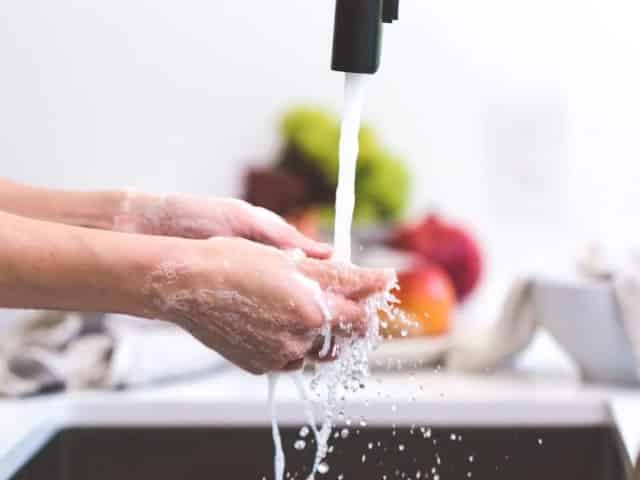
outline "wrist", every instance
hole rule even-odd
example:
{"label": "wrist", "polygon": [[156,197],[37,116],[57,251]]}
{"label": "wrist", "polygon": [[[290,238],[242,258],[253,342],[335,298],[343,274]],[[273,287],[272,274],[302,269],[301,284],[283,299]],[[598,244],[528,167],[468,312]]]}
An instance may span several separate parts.
{"label": "wrist", "polygon": [[125,190],[120,193],[120,203],[112,218],[112,230],[120,232],[162,236],[171,234],[161,227],[167,222],[166,197],[138,192],[131,190]]}
{"label": "wrist", "polygon": [[[183,324],[185,320],[189,322],[188,313],[191,301],[216,291],[229,291],[237,280],[236,269],[233,262],[233,251],[237,248],[236,239],[219,237],[211,240],[199,240],[171,238],[164,242],[165,247],[156,255],[151,256],[145,266],[145,284],[139,291],[143,292],[144,302],[144,311],[142,316]],[[208,308],[215,308],[213,304],[209,303]],[[155,237],[164,240],[168,237]]]}
{"label": "wrist", "polygon": [[115,222],[123,207],[126,202],[127,194],[125,191],[113,190],[111,191],[79,192],[66,192],[65,197],[64,208],[60,214],[58,221],[66,224],[104,230],[115,230]]}

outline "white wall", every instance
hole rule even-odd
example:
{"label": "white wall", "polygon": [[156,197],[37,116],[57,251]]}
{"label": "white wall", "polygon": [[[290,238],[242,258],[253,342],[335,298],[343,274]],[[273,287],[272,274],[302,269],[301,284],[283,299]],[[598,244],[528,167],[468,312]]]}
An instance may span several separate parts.
{"label": "white wall", "polygon": [[[508,255],[498,244],[516,244],[511,255],[528,258],[519,242],[530,242],[533,247],[585,236],[625,237],[640,227],[637,217],[640,146],[640,11],[636,0],[402,0],[402,20],[387,29],[383,68],[368,98],[367,117],[394,147],[405,153],[415,171],[415,211],[430,203],[475,225],[487,241],[493,259]],[[274,121],[291,102],[308,100],[340,108],[341,76],[328,70],[333,2],[328,0],[55,0],[5,0],[0,3],[0,174],[20,180],[49,185],[82,188],[128,186],[158,191],[172,190],[221,194],[237,193],[239,175],[248,162],[268,159],[276,144]]]}

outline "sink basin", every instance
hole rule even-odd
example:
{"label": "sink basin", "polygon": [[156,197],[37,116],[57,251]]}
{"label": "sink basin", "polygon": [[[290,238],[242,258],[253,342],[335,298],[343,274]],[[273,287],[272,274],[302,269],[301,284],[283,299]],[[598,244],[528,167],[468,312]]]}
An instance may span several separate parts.
{"label": "sink basin", "polygon": [[[335,449],[329,460],[330,471],[316,478],[332,480],[344,475],[343,479],[407,479],[424,478],[446,480],[452,479],[523,480],[624,480],[631,479],[630,465],[615,429],[607,426],[535,427],[475,427],[436,428],[429,433],[408,427],[388,428],[375,426],[358,430],[352,428],[348,437],[334,440]],[[273,478],[273,450],[270,430],[265,427],[144,427],[129,428],[116,426],[100,427],[83,426],[59,430],[11,478],[15,480],[101,480],[246,479]],[[305,480],[310,468],[314,451],[310,435],[305,449],[298,451],[292,447],[298,437],[298,428],[283,428],[283,441],[287,456],[287,469],[295,479]]]}

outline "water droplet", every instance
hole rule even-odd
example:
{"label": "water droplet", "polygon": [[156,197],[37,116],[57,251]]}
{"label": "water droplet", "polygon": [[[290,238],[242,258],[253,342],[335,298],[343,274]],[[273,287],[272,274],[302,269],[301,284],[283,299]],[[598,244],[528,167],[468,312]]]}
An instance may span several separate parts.
{"label": "water droplet", "polygon": [[453,441],[455,441],[457,437],[456,436],[453,432],[450,436],[450,439]]}
{"label": "water droplet", "polygon": [[363,454],[361,459],[362,463],[365,463],[366,461],[366,454]]}
{"label": "water droplet", "polygon": [[343,428],[340,433],[341,438],[346,439],[349,435],[349,430],[347,428]]}
{"label": "water droplet", "polygon": [[422,475],[422,472],[419,470],[418,470],[415,475],[416,479],[420,479]]}
{"label": "water droplet", "polygon": [[436,473],[433,477],[433,480],[440,480],[440,476],[437,474]]}
{"label": "water droplet", "polygon": [[344,479],[344,475],[343,474],[339,474],[341,475],[338,475],[337,479],[339,480],[343,480]]}
{"label": "water droplet", "polygon": [[299,432],[299,436],[303,438],[307,437],[309,433],[309,429],[307,426],[303,426],[300,430]]}
{"label": "water droplet", "polygon": [[297,440],[294,444],[294,448],[297,450],[303,450],[306,446],[306,442],[303,440]]}
{"label": "water droplet", "polygon": [[371,450],[373,447],[373,443],[370,442],[368,445],[368,449]]}
{"label": "water droplet", "polygon": [[404,444],[399,444],[398,446],[398,450],[401,452],[405,450],[405,448]]}
{"label": "water droplet", "polygon": [[471,478],[472,476],[472,472],[467,472],[467,478]]}
{"label": "water droplet", "polygon": [[329,467],[327,463],[323,462],[319,464],[317,468],[318,473],[325,475],[329,470]]}
{"label": "water droplet", "polygon": [[543,440],[542,438],[538,438],[537,442],[540,446],[541,445],[543,444]]}
{"label": "water droplet", "polygon": [[469,463],[473,463],[475,460],[474,456],[472,455],[471,454],[468,458]]}

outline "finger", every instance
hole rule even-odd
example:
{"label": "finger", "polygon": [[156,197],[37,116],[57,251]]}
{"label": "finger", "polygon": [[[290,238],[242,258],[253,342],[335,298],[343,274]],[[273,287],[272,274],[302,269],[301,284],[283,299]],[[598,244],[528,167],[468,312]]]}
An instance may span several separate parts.
{"label": "finger", "polygon": [[344,337],[361,336],[366,335],[368,328],[368,324],[366,312],[363,306],[358,303],[334,294],[327,294],[327,301],[329,310],[331,313],[331,318],[332,334]]}
{"label": "finger", "polygon": [[331,257],[333,250],[331,246],[325,243],[316,241],[306,236],[293,227],[291,227],[291,230],[287,232],[283,232],[276,240],[276,246],[282,249],[299,249],[303,251],[305,255],[311,258],[322,259],[327,259]]}
{"label": "finger", "polygon": [[271,232],[271,241],[273,245],[285,250],[294,249],[299,249],[303,251],[305,255],[311,258],[322,259],[328,259],[332,254],[332,247],[325,243],[319,242],[308,237],[303,234],[294,227],[288,224],[284,223]]}
{"label": "finger", "polygon": [[299,267],[302,272],[319,283],[322,289],[345,297],[354,300],[362,300],[372,295],[386,290],[395,278],[395,271],[387,269],[368,269],[334,262],[322,261],[311,259],[304,259],[299,262]]}
{"label": "finger", "polygon": [[325,243],[316,241],[303,234],[293,226],[288,223],[281,217],[265,209],[257,207],[253,209],[253,236],[260,241],[282,249],[301,249],[308,257],[322,259],[326,259],[330,257],[332,253],[332,247]]}

